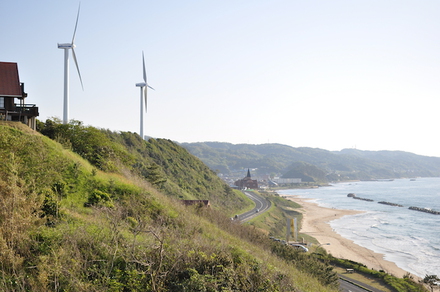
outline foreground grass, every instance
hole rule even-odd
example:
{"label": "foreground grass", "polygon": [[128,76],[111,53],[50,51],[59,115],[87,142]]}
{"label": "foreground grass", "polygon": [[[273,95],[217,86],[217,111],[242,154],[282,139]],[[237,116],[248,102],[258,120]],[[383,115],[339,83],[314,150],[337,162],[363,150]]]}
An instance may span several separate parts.
{"label": "foreground grass", "polygon": [[[79,145],[82,140],[73,141],[57,136],[63,145],[26,129],[17,124],[0,123],[0,245],[0,291],[305,291],[337,291],[334,280],[321,277],[323,264],[316,260],[312,261],[279,245],[275,245],[257,228],[232,222],[223,210],[236,204],[235,211],[248,207],[245,200],[220,183],[210,172],[204,172],[204,167],[170,141],[156,140],[149,145],[140,145],[139,152],[157,160],[143,160],[150,165],[136,163],[135,154],[119,145],[113,145],[95,130],[76,125],[69,130],[76,140],[80,133],[88,143],[75,154],[67,146],[75,143]],[[212,208],[197,206],[187,207],[181,204],[181,197],[202,198],[205,194],[213,204]],[[130,134],[125,134],[124,143],[143,143]],[[183,169],[187,170],[184,177],[177,176]],[[123,159],[132,163],[125,165]]]}

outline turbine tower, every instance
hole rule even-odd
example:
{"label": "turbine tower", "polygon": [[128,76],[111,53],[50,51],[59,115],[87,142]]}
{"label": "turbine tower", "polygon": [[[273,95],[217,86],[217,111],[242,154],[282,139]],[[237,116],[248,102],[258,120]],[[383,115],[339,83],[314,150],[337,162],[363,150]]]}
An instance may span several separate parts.
{"label": "turbine tower", "polygon": [[148,85],[147,80],[146,68],[145,67],[144,52],[142,52],[143,70],[143,78],[144,82],[138,83],[136,83],[136,87],[140,87],[140,132],[139,134],[143,140],[144,138],[144,109],[146,114],[147,110],[147,88],[153,89],[154,90],[155,89]]}
{"label": "turbine tower", "polygon": [[69,121],[69,51],[71,48],[73,57],[78,73],[82,88],[84,90],[83,84],[77,60],[74,48],[76,47],[74,42],[76,33],[79,16],[80,10],[80,4],[79,6],[76,21],[75,27],[71,43],[58,43],[58,49],[64,49],[64,94],[63,117],[63,124],[67,124]]}

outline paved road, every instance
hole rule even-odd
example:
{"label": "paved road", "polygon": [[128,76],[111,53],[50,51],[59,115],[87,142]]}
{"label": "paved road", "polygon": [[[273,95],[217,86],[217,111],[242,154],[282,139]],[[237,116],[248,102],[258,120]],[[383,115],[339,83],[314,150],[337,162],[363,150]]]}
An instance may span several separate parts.
{"label": "paved road", "polygon": [[270,201],[266,200],[266,199],[251,192],[244,192],[244,194],[252,200],[254,201],[255,205],[256,205],[254,209],[245,213],[238,215],[238,220],[243,221],[241,222],[247,221],[260,214],[266,211],[270,208],[271,204]]}
{"label": "paved road", "polygon": [[340,280],[340,290],[344,292],[363,292],[370,291],[357,286],[349,282],[343,281],[345,280]]}
{"label": "paved road", "polygon": [[363,292],[367,291],[372,292],[383,292],[383,290],[378,289],[367,284],[351,279],[347,278],[340,274],[337,275],[340,277],[340,281],[339,279],[341,290],[344,292]]}

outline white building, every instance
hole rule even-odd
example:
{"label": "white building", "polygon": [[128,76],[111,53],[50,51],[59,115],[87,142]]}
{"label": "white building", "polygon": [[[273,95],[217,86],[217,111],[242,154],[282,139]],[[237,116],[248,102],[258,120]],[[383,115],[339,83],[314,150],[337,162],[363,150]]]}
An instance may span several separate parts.
{"label": "white building", "polygon": [[275,182],[280,185],[281,184],[296,184],[301,183],[301,178],[282,178],[276,177],[272,180]]}

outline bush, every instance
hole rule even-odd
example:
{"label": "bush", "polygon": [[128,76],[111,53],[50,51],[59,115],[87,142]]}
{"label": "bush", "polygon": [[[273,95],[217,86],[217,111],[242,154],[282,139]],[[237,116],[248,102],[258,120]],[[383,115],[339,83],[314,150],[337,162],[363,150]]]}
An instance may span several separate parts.
{"label": "bush", "polygon": [[88,201],[83,205],[86,207],[95,206],[114,207],[113,201],[108,193],[103,192],[95,189],[90,195],[89,194]]}

